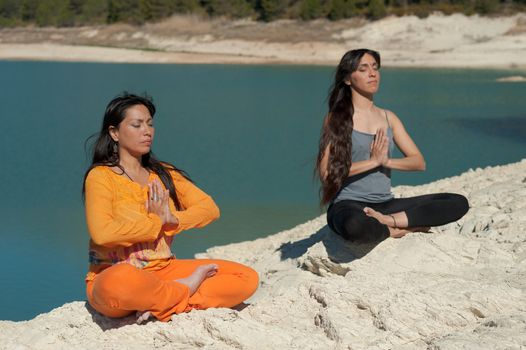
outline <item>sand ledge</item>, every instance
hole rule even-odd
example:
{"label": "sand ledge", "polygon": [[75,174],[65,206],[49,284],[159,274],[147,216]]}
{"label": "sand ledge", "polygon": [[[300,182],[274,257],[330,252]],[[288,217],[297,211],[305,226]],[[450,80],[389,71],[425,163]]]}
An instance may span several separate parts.
{"label": "sand ledge", "polygon": [[250,349],[320,349],[324,348],[347,349],[507,349],[524,347],[526,343],[526,237],[526,158],[520,162],[508,165],[472,170],[458,176],[415,187],[397,187],[394,192],[406,196],[441,191],[450,191],[464,194],[470,199],[471,210],[459,222],[433,229],[432,234],[413,234],[400,239],[388,239],[375,247],[350,245],[328,231],[323,215],[287,231],[253,241],[212,248],[198,256],[231,259],[251,265],[260,273],[261,287],[244,310],[214,309],[173,316],[170,323],[151,322],[142,326],[135,325],[132,318],[110,320],[95,313],[83,302],[72,302],[26,322],[0,321],[0,342],[3,348],[32,349],[171,348]]}

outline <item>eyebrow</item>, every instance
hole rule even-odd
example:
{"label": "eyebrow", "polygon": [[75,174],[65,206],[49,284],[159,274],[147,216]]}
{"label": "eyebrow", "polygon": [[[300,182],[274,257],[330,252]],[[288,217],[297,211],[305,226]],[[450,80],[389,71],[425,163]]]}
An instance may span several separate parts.
{"label": "eyebrow", "polygon": [[130,122],[137,122],[135,121],[141,122],[145,121],[147,122],[154,119],[151,116],[146,118],[138,117],[134,117],[130,118]]}
{"label": "eyebrow", "polygon": [[[369,63],[362,63],[358,66],[360,67],[364,67],[369,66]],[[374,66],[378,66],[379,65],[375,62],[374,62],[370,65]]]}

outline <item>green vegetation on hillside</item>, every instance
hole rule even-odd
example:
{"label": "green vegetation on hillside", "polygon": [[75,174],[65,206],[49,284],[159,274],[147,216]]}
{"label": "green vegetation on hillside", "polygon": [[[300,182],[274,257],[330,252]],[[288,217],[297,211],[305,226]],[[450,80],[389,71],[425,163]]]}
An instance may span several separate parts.
{"label": "green vegetation on hillside", "polygon": [[121,22],[137,24],[160,20],[175,14],[195,14],[212,17],[223,16],[231,18],[241,18],[250,17],[257,20],[268,21],[284,18],[311,20],[319,18],[326,18],[334,20],[359,16],[376,19],[392,14],[398,15],[413,14],[423,17],[434,11],[441,11],[445,13],[461,12],[468,14],[478,13],[482,14],[505,13],[512,13],[526,8],[526,0],[0,0],[0,27],[33,24],[40,26],[55,26],[60,27],[93,24],[107,24]]}

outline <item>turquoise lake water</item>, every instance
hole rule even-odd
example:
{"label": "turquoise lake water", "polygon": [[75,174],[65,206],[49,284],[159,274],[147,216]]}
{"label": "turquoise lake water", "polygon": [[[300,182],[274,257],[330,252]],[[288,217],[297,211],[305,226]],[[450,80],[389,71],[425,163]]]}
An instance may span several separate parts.
{"label": "turquoise lake water", "polygon": [[[87,268],[87,248],[88,238],[80,192],[83,175],[88,163],[84,148],[84,140],[99,129],[104,109],[109,100],[124,90],[152,95],[158,108],[155,118],[156,136],[154,151],[160,159],[172,162],[189,173],[199,186],[212,195],[222,210],[222,218],[206,228],[183,233],[174,240],[173,249],[179,258],[188,258],[212,246],[262,237],[294,226],[320,214],[316,184],[311,177],[321,123],[326,110],[326,97],[334,68],[305,66],[163,65],[26,62],[0,62],[1,176],[0,184],[2,223],[0,230],[2,281],[0,304],[0,320],[26,320],[70,301],[85,299],[83,279]],[[517,74],[513,71],[420,69],[383,69],[382,84],[376,104],[396,112],[426,157],[427,171],[423,173],[393,173],[393,184],[420,184],[460,173],[470,168],[514,162],[526,157],[526,83],[497,83],[495,78]]]}

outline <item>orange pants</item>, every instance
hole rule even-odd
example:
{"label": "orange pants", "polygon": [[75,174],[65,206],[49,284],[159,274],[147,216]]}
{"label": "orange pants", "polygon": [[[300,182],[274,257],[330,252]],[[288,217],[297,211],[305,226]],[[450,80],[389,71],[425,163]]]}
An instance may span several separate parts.
{"label": "orange pants", "polygon": [[[258,274],[252,269],[238,263],[222,260],[199,259],[193,260],[186,260],[172,259],[168,265],[159,270],[142,270],[125,263],[114,265],[102,271],[92,280],[87,282],[87,295],[89,304],[99,312],[108,317],[124,317],[136,311],[150,311],[159,321],[170,321],[171,315],[196,309],[206,309],[212,307],[232,307],[241,303],[254,293],[258,285]],[[190,276],[198,266],[211,263],[219,265],[217,274],[204,280],[196,292],[190,297],[188,287],[173,280]]]}

